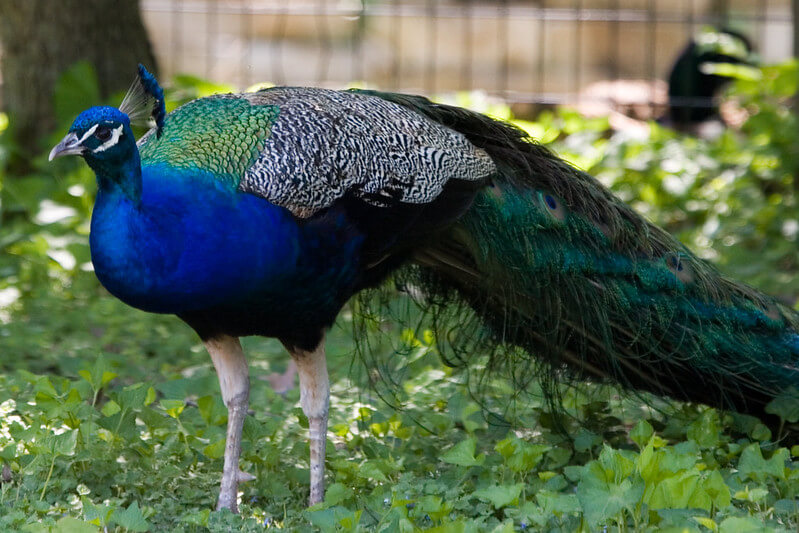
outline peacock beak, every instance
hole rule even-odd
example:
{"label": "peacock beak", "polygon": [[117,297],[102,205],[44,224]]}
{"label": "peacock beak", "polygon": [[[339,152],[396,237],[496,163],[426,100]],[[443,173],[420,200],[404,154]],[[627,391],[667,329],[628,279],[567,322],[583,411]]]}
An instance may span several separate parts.
{"label": "peacock beak", "polygon": [[70,132],[54,147],[49,154],[49,162],[58,157],[69,155],[82,155],[86,149],[81,143],[82,139],[79,139],[76,133]]}

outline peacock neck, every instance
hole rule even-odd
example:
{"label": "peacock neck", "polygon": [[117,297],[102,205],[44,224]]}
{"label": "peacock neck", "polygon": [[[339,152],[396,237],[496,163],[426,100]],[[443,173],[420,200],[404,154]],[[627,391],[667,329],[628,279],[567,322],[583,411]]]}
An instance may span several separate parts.
{"label": "peacock neck", "polygon": [[142,184],[141,163],[138,149],[134,146],[126,158],[119,161],[106,161],[87,158],[87,162],[96,175],[99,191],[106,194],[112,194],[119,193],[123,194],[136,205],[141,204]]}

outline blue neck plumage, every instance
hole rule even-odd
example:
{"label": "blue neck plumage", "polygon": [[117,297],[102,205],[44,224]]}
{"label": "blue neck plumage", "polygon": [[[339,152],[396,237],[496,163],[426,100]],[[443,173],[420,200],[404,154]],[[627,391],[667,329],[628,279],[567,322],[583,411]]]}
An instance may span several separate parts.
{"label": "blue neck plumage", "polygon": [[121,192],[135,204],[139,204],[141,199],[142,187],[141,164],[138,148],[134,144],[124,157],[109,161],[87,157],[86,161],[95,173],[100,192],[107,193]]}

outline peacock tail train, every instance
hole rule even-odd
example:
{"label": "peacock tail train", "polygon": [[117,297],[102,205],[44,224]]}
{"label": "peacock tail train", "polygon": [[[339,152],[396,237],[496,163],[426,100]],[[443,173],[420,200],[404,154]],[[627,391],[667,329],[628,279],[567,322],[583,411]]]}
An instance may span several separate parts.
{"label": "peacock tail train", "polygon": [[453,331],[441,319],[437,326],[462,359],[485,350],[495,355],[488,365],[510,371],[515,386],[524,386],[544,369],[543,384],[547,390],[568,375],[604,382],[616,382],[628,388],[731,409],[767,418],[763,409],[780,391],[799,384],[799,314],[757,291],[720,275],[714,267],[695,256],[681,243],[622,203],[593,177],[566,164],[517,128],[462,109],[434,104],[420,97],[371,93],[410,108],[461,133],[491,156],[498,169],[491,185],[477,195],[471,208],[451,227],[413,255],[414,264],[397,275],[406,284],[423,288],[425,304],[455,321],[473,315]]}

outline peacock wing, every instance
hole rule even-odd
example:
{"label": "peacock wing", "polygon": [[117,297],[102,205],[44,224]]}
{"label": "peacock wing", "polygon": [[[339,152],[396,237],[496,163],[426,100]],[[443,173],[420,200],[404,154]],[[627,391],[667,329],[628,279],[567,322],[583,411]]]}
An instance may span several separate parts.
{"label": "peacock wing", "polygon": [[288,209],[298,217],[309,217],[346,196],[355,197],[370,205],[382,207],[402,204],[421,205],[433,202],[451,180],[484,183],[496,170],[492,160],[485,151],[474,146],[464,136],[405,107],[370,94],[307,88],[274,88],[255,93],[208,97],[188,103],[167,116],[160,140],[150,133],[139,142],[143,165],[164,164],[207,173],[245,192],[253,194]]}

